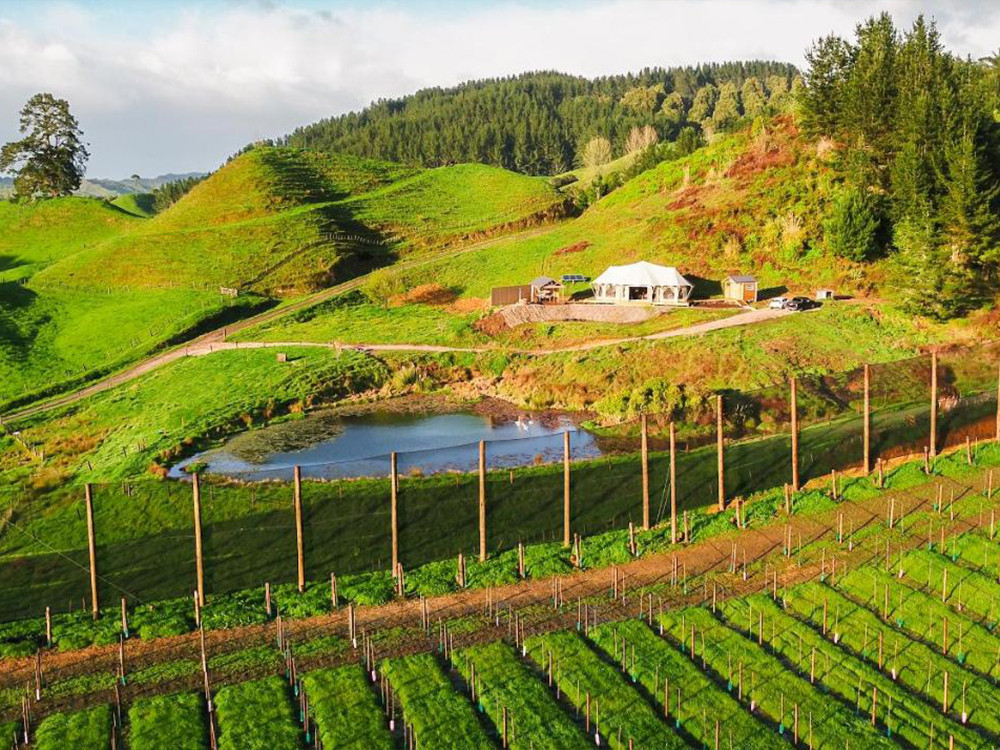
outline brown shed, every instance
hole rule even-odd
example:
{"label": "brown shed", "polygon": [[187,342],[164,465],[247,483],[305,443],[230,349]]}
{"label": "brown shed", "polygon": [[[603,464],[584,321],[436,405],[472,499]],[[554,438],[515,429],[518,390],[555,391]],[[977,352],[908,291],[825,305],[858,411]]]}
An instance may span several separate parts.
{"label": "brown shed", "polygon": [[724,298],[728,300],[732,300],[747,304],[754,303],[758,301],[758,283],[755,277],[747,275],[730,275],[725,278],[722,285],[723,289]]}

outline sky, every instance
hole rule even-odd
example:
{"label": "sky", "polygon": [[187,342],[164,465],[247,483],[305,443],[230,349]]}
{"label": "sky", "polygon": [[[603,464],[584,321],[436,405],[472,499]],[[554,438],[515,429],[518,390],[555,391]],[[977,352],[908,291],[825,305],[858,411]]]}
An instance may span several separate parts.
{"label": "sky", "polygon": [[1000,48],[1000,3],[995,0],[887,0],[881,3],[858,0],[615,0],[451,2],[444,0],[341,2],[313,0],[219,0],[195,3],[184,0],[0,0],[0,143],[17,137],[17,113],[31,94],[45,90],[69,101],[91,147],[88,176],[117,178],[212,170],[247,142],[280,135],[319,119],[359,109],[375,99],[397,97],[427,86],[449,86],[470,79],[549,69],[593,77],[650,67],[741,59],[774,59],[802,65],[804,51],[814,39],[832,32],[848,36],[856,23],[877,10],[888,10],[901,26],[921,12],[936,19],[947,47],[959,54],[980,57]]}

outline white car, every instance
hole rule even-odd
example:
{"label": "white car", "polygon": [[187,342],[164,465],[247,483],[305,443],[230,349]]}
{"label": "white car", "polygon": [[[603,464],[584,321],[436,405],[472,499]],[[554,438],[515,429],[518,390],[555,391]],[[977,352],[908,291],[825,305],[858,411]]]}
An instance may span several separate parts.
{"label": "white car", "polygon": [[771,309],[784,309],[790,298],[778,296],[774,298],[769,301],[768,307]]}

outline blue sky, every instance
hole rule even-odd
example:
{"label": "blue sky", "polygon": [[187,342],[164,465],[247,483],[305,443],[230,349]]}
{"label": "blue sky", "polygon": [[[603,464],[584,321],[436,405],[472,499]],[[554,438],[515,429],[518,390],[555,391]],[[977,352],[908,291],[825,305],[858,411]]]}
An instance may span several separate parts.
{"label": "blue sky", "polygon": [[160,0],[0,0],[0,143],[16,136],[17,111],[31,94],[46,90],[69,100],[91,145],[90,176],[119,177],[212,169],[238,148],[255,139],[283,134],[297,126],[361,107],[376,98],[400,96],[425,86],[452,85],[468,79],[550,68],[591,76],[643,68],[735,59],[770,58],[801,64],[803,51],[812,40],[831,31],[846,35],[867,14],[886,8],[904,25],[920,12],[936,17],[949,48],[978,57],[1000,46],[1000,2],[889,0],[877,4],[858,0],[619,0],[448,2],[441,0],[341,2],[318,0],[167,2]]}

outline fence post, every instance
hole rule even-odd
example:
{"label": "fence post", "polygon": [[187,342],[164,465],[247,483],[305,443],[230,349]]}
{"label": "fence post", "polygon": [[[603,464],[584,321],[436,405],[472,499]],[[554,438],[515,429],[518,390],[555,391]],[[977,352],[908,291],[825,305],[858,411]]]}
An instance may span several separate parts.
{"label": "fence post", "polygon": [[675,423],[671,421],[669,427],[670,472],[670,493],[671,515],[671,544],[677,544],[677,503],[676,480],[676,438]]}
{"label": "fence post", "polygon": [[394,575],[398,568],[399,563],[398,544],[398,484],[397,461],[397,453],[394,451],[390,453],[390,483],[391,505],[390,509],[391,525],[391,556],[392,568]]}
{"label": "fence post", "polygon": [[648,531],[650,528],[650,499],[649,476],[648,451],[648,432],[647,417],[644,413],[641,418],[641,455],[642,477],[642,503],[643,529]]}
{"label": "fence post", "polygon": [[870,388],[871,384],[870,375],[870,364],[864,364],[864,387],[863,410],[863,467],[865,475],[868,476],[871,472],[871,453],[870,430],[871,425],[870,418]]}
{"label": "fence post", "polygon": [[486,561],[487,551],[486,528],[486,464],[485,441],[481,440],[479,443],[479,505],[478,509],[479,531],[479,558],[481,562]]}
{"label": "fence post", "polygon": [[797,493],[800,489],[799,466],[799,437],[797,407],[797,378],[791,377],[791,401],[790,405],[791,413],[791,444],[792,476],[792,489]]}
{"label": "fence post", "polygon": [[564,504],[564,533],[563,544],[565,548],[571,546],[570,521],[571,497],[570,476],[570,434],[568,430],[564,432]]}
{"label": "fence post", "polygon": [[198,598],[199,607],[204,607],[204,593],[205,589],[204,578],[204,567],[201,506],[200,485],[199,473],[195,472],[192,477],[193,509],[193,516],[195,539],[196,569]]}
{"label": "fence post", "polygon": [[97,582],[96,555],[96,547],[92,492],[92,485],[88,482],[85,486],[85,501],[87,521],[88,541],[92,603],[92,613],[95,620],[99,618],[99,600]]}
{"label": "fence post", "polygon": [[294,468],[294,507],[297,543],[297,575],[298,589],[300,593],[304,591],[305,585],[305,576],[304,553],[302,509],[301,500],[301,474],[300,467],[296,465]]}
{"label": "fence post", "polygon": [[997,442],[1000,442],[1000,365],[998,365],[997,402],[996,429],[996,438]]}
{"label": "fence post", "polygon": [[937,347],[932,351],[931,374],[931,398],[929,448],[930,455],[932,458],[937,456],[937,428],[938,406],[938,356]]}
{"label": "fence post", "polygon": [[716,402],[717,408],[717,463],[718,485],[718,506],[720,511],[724,511],[726,498],[724,479],[724,446],[723,423],[723,399],[722,394],[718,394]]}

